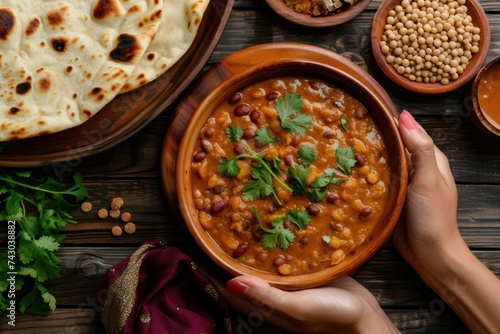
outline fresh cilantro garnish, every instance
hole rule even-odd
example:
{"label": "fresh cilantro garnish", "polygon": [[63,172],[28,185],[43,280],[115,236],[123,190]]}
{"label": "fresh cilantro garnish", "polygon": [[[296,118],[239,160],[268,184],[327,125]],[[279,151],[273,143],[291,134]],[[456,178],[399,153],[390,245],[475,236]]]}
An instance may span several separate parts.
{"label": "fresh cilantro garnish", "polygon": [[230,126],[226,128],[225,132],[231,142],[236,142],[240,141],[243,135],[243,130],[241,126],[235,127],[234,125],[230,125]]}
{"label": "fresh cilantro garnish", "polygon": [[296,209],[294,209],[289,212],[288,216],[288,220],[293,223],[299,227],[299,229],[303,229],[308,225],[310,221],[310,217],[309,212],[305,210],[301,212]]}
{"label": "fresh cilantro garnish", "polygon": [[346,175],[349,175],[352,167],[355,165],[356,161],[354,158],[355,152],[353,148],[349,147],[338,147],[335,152],[335,154],[337,157],[337,162],[336,164],[338,168],[342,170]]}
{"label": "fresh cilantro garnish", "polygon": [[329,168],[324,171],[324,173],[319,176],[311,183],[311,187],[320,188],[326,187],[330,184],[336,185],[340,185],[344,180],[343,178],[337,178],[336,176],[336,172],[333,168]]}
{"label": "fresh cilantro garnish", "polygon": [[343,130],[347,132],[348,131],[347,127],[348,119],[344,117],[341,117],[340,121],[341,125],[341,126],[343,129]]}
{"label": "fresh cilantro garnish", "polygon": [[265,248],[272,249],[278,246],[284,250],[287,250],[289,246],[295,239],[295,234],[289,229],[285,228],[283,223],[285,218],[283,215],[274,219],[272,223],[272,228],[270,229],[263,226],[259,216],[255,207],[252,207],[253,212],[255,213],[258,224],[263,233],[262,244]]}
{"label": "fresh cilantro garnish", "polygon": [[270,137],[266,129],[264,128],[260,129],[259,128],[256,132],[256,139],[260,144],[264,146],[274,142],[277,142],[281,139],[278,137]]}
{"label": "fresh cilantro garnish", "polygon": [[0,221],[15,221],[17,234],[15,255],[7,252],[0,253],[0,311],[6,314],[8,303],[4,294],[8,286],[2,283],[7,282],[7,272],[17,272],[15,286],[17,291],[19,311],[23,313],[28,313],[40,315],[47,315],[56,308],[56,300],[52,293],[45,288],[43,283],[60,277],[60,262],[55,253],[64,237],[60,232],[69,223],[75,223],[70,214],[88,194],[83,184],[83,177],[77,172],[73,177],[74,185],[67,187],[49,176],[41,177],[36,177],[30,172],[9,171],[4,169],[0,171]]}
{"label": "fresh cilantro garnish", "polygon": [[331,240],[331,237],[327,235],[325,235],[322,237],[322,241],[327,244],[329,244]]}
{"label": "fresh cilantro garnish", "polygon": [[[238,159],[249,158],[258,161],[258,166],[252,166],[251,168],[254,179],[247,184],[244,189],[244,200],[252,200],[273,194],[278,204],[282,205],[272,185],[272,179],[275,179],[282,187],[291,192],[293,190],[285,183],[273,172],[272,167],[273,167],[280,171],[279,165],[280,159],[276,156],[272,162],[272,166],[263,159],[266,153],[265,152],[258,154],[249,149],[249,153],[244,153],[229,159],[222,157],[219,160],[219,165],[217,169],[218,173],[231,177],[235,177],[240,173],[241,169],[237,164]],[[226,129],[226,133],[231,141],[241,142],[240,132],[243,133],[243,130],[240,131],[241,127],[232,125]]]}
{"label": "fresh cilantro garnish", "polygon": [[[280,99],[276,100],[275,107],[278,113],[281,123],[282,127],[288,131],[292,134],[299,134],[303,136],[305,134],[306,128],[312,127],[312,119],[310,116],[300,113],[302,108],[304,104],[301,98],[298,94],[294,92],[295,93],[287,93],[284,95],[284,99]],[[290,116],[295,116],[293,118]]]}
{"label": "fresh cilantro garnish", "polygon": [[272,177],[271,175],[263,165],[260,165],[251,167],[251,172],[254,179],[250,181],[244,186],[243,191],[243,200],[248,201],[256,200],[260,198],[264,198],[268,196],[273,192],[278,202],[279,200],[274,192],[272,185]]}
{"label": "fresh cilantro garnish", "polygon": [[238,175],[240,173],[241,169],[237,164],[237,160],[238,160],[240,156],[237,156],[230,159],[223,157],[220,158],[219,161],[220,164],[217,169],[218,173],[225,175],[229,177],[234,177]]}
{"label": "fresh cilantro garnish", "polygon": [[294,165],[289,168],[288,176],[292,181],[289,186],[293,189],[293,195],[304,195],[308,193],[306,181],[307,177],[310,172],[310,168],[307,168],[302,165]]}
{"label": "fresh cilantro garnish", "polygon": [[314,188],[310,191],[309,196],[309,198],[314,202],[318,202],[322,200],[326,195],[327,193],[327,189],[325,188]]}
{"label": "fresh cilantro garnish", "polygon": [[313,148],[309,146],[306,145],[302,145],[298,151],[297,155],[303,165],[307,166],[314,162],[316,158],[316,154]]}

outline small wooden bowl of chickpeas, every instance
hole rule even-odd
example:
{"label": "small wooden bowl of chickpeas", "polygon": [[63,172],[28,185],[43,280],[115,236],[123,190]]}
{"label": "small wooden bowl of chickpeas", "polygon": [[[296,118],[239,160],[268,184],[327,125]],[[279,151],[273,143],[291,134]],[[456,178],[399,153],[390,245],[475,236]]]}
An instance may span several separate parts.
{"label": "small wooden bowl of chickpeas", "polygon": [[457,89],[471,80],[481,68],[488,52],[490,41],[490,27],[484,11],[477,0],[387,0],[381,4],[374,17],[371,33],[372,51],[376,61],[384,73],[394,82],[404,88],[414,92],[428,94],[441,94]]}

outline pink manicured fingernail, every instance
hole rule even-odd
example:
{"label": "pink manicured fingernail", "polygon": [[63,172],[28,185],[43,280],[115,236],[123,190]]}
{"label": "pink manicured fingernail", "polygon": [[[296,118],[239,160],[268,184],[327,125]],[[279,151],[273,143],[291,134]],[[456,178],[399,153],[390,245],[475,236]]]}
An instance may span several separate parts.
{"label": "pink manicured fingernail", "polygon": [[415,120],[411,114],[406,110],[403,110],[400,115],[399,118],[399,120],[403,125],[406,129],[411,130],[416,130],[418,129],[417,124]]}
{"label": "pink manicured fingernail", "polygon": [[244,297],[246,291],[248,287],[249,286],[237,280],[233,279],[229,280],[226,284],[226,288],[233,294],[238,297]]}

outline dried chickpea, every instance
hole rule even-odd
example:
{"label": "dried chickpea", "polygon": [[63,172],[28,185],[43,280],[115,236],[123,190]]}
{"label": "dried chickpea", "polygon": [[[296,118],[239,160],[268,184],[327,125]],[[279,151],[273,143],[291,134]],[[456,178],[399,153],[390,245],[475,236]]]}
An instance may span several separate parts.
{"label": "dried chickpea", "polygon": [[98,217],[102,219],[104,219],[108,217],[108,210],[104,209],[106,208],[101,208],[98,212]]}
{"label": "dried chickpea", "polygon": [[283,264],[277,267],[278,271],[281,275],[290,275],[291,273],[291,268],[289,264]]}
{"label": "dried chickpea", "polygon": [[125,223],[124,229],[127,234],[131,234],[135,233],[136,229],[136,225],[134,223],[130,222],[129,221],[126,225]]}
{"label": "dried chickpea", "polygon": [[[471,17],[467,14],[466,0],[420,0],[414,1],[404,0],[392,10],[388,12],[384,29],[384,36],[388,36],[390,43],[380,43],[380,50],[384,54],[387,63],[392,65],[397,72],[412,81],[431,83],[439,82],[444,85],[448,84],[451,80],[456,80],[463,71],[463,66],[459,69],[459,65],[467,65],[474,54],[479,52],[480,28],[474,26]],[[450,62],[457,57],[461,57],[460,64]],[[447,64],[450,68],[444,70],[447,74],[443,75],[443,69]],[[421,63],[428,72],[419,72],[422,68]],[[410,61],[417,55],[414,62]],[[422,61],[425,56],[425,63]]]}
{"label": "dried chickpea", "polygon": [[334,251],[331,256],[331,260],[330,264],[333,266],[338,264],[344,259],[345,255],[344,251],[342,249],[338,249]]}
{"label": "dried chickpea", "polygon": [[116,236],[121,236],[122,234],[122,228],[118,226],[113,226],[112,230],[111,230],[113,235]]}
{"label": "dried chickpea", "polygon": [[81,204],[81,210],[84,212],[90,212],[92,209],[92,205],[91,203],[86,201]]}
{"label": "dried chickpea", "polygon": [[130,221],[131,219],[131,214],[128,212],[124,212],[121,216],[121,220],[126,223]]}
{"label": "dried chickpea", "polygon": [[114,198],[113,199],[110,205],[111,209],[116,210],[120,209],[123,206],[124,202],[122,198],[118,197]]}
{"label": "dried chickpea", "polygon": [[109,216],[113,218],[117,218],[120,217],[120,210],[115,210],[113,209],[109,211]]}

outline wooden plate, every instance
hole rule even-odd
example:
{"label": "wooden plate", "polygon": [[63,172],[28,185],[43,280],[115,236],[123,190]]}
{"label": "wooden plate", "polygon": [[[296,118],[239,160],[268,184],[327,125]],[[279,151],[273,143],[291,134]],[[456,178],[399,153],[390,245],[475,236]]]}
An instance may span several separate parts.
{"label": "wooden plate", "polygon": [[310,28],[324,28],[333,27],[344,23],[354,18],[364,11],[371,1],[372,0],[360,0],[352,6],[335,14],[327,16],[322,16],[314,17],[308,14],[300,13],[289,7],[285,4],[284,0],[266,0],[267,4],[270,6],[272,10],[285,19],[298,25]]}
{"label": "wooden plate", "polygon": [[106,150],[116,145],[139,131],[175,101],[204,67],[219,40],[230,14],[234,0],[212,0],[208,5],[197,35],[191,47],[181,59],[163,75],[145,86],[125,94],[119,95],[98,113],[82,125],[54,134],[4,143],[0,155],[0,167],[33,167],[55,163],[65,163],[72,168],[78,165],[81,159]]}
{"label": "wooden plate", "polygon": [[373,54],[377,63],[387,77],[400,86],[408,90],[419,93],[430,94],[439,94],[449,92],[458,88],[464,85],[474,77],[480,69],[488,53],[490,42],[490,28],[488,20],[484,11],[480,4],[477,0],[466,0],[467,14],[471,16],[473,25],[481,29],[479,47],[479,53],[473,54],[471,59],[467,67],[457,80],[450,81],[448,84],[444,85],[440,83],[420,83],[412,81],[397,73],[395,69],[386,62],[385,57],[380,50],[379,44],[383,34],[388,12],[401,3],[401,0],[390,0],[382,2],[374,17],[371,32],[371,42]]}
{"label": "wooden plate", "polygon": [[396,107],[386,92],[369,74],[353,64],[350,60],[331,51],[315,46],[297,43],[282,42],[258,45],[241,50],[223,59],[207,71],[200,79],[196,81],[186,93],[185,97],[179,103],[165,136],[162,151],[161,164],[162,182],[169,206],[178,222],[183,222],[179,208],[176,190],[176,163],[178,148],[189,119],[205,96],[226,79],[231,76],[242,72],[256,65],[281,59],[302,59],[320,62],[334,66],[352,76],[376,93],[382,103],[397,117],[399,113]]}

